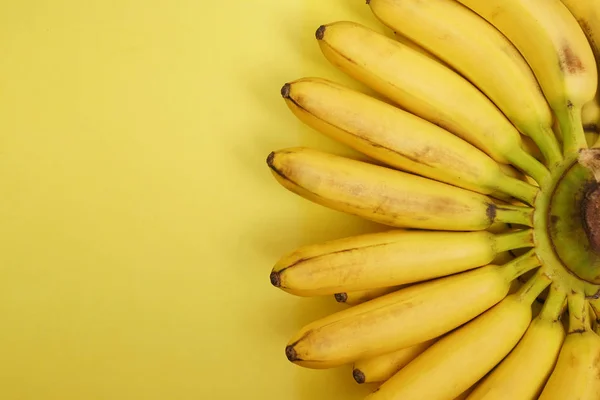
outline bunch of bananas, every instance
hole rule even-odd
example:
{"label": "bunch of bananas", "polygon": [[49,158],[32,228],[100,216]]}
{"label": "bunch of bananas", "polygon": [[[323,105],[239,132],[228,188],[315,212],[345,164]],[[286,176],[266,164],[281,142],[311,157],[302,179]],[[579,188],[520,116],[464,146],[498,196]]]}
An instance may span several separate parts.
{"label": "bunch of bananas", "polygon": [[358,161],[306,148],[290,148],[272,152],[266,160],[276,180],[285,188],[315,203],[390,226],[389,230],[302,247],[279,260],[270,275],[272,285],[297,296],[333,296],[350,307],[304,326],[289,342],[284,350],[289,361],[307,368],[329,368],[352,363],[355,381],[379,383],[369,400],[537,399],[574,400],[600,400],[600,165],[598,73],[600,62],[600,0],[369,0],[368,4],[377,18],[395,33],[389,37],[352,22],[337,22],[319,27],[315,36],[325,58],[348,75],[376,91],[378,99],[324,79],[306,78],[285,84],[280,92],[293,113],[309,126],[368,156],[373,162]]}

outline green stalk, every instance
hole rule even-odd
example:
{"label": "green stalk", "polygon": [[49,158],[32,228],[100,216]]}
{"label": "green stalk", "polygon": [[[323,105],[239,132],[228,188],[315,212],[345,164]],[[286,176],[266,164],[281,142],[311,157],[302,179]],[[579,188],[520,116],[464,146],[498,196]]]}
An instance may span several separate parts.
{"label": "green stalk", "polygon": [[562,291],[556,286],[552,285],[549,292],[548,296],[544,304],[542,311],[540,315],[540,319],[551,321],[558,321],[565,309],[566,303],[566,293]]}
{"label": "green stalk", "polygon": [[529,304],[533,303],[539,295],[551,282],[550,278],[545,274],[540,271],[538,271],[535,275],[528,280],[518,291],[517,294],[522,302]]}
{"label": "green stalk", "polygon": [[536,182],[540,183],[546,180],[550,174],[549,170],[541,163],[519,146],[504,156],[515,166],[520,169],[528,175],[532,177]]}
{"label": "green stalk", "polygon": [[551,170],[563,160],[563,158],[559,144],[551,127],[541,127],[538,129],[533,131],[529,135],[539,148],[543,155],[546,161]]}
{"label": "green stalk", "polygon": [[529,207],[518,206],[504,205],[496,205],[495,210],[496,214],[495,217],[494,222],[502,222],[523,225],[533,227],[533,215],[534,209]]}
{"label": "green stalk", "polygon": [[569,322],[569,333],[584,332],[590,330],[590,325],[588,309],[588,303],[582,291],[575,291],[568,296]]}
{"label": "green stalk", "polygon": [[582,124],[581,111],[581,107],[570,106],[564,112],[556,115],[561,129],[563,140],[563,154],[572,154],[577,152],[583,148],[588,148]]}
{"label": "green stalk", "polygon": [[495,181],[495,188],[499,189],[499,190],[527,203],[533,205],[536,197],[539,192],[538,188],[528,183],[506,175],[501,172]]}
{"label": "green stalk", "polygon": [[499,234],[495,235],[495,248],[497,253],[515,249],[529,247],[534,247],[533,229],[527,229],[518,231]]}
{"label": "green stalk", "polygon": [[535,250],[531,250],[523,255],[512,260],[503,267],[508,275],[509,274],[508,278],[512,281],[521,275],[535,268],[540,266],[540,262],[536,255]]}

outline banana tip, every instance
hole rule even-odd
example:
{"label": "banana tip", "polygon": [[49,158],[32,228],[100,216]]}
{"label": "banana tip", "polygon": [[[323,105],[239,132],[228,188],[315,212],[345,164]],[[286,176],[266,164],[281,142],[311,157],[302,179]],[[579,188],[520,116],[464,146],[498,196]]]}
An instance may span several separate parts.
{"label": "banana tip", "polygon": [[270,275],[270,281],[272,285],[276,287],[280,287],[281,285],[281,281],[279,272],[273,271],[272,271]]}
{"label": "banana tip", "polygon": [[289,361],[293,362],[298,360],[297,354],[293,346],[291,345],[287,345],[285,351],[286,356]]}
{"label": "banana tip", "polygon": [[283,85],[280,92],[282,97],[287,99],[288,98],[290,97],[291,87],[292,86],[288,83],[287,83]]}
{"label": "banana tip", "polygon": [[315,35],[317,40],[322,40],[324,36],[326,30],[326,26],[325,25],[321,25],[316,31]]}
{"label": "banana tip", "polygon": [[341,303],[345,303],[346,302],[348,297],[346,293],[335,293],[334,296],[337,302]]}
{"label": "banana tip", "polygon": [[371,2],[371,0],[366,0],[366,4],[369,5]]}
{"label": "banana tip", "polygon": [[268,156],[266,160],[268,166],[272,168],[273,167],[273,163],[275,156],[275,152],[271,152]]}
{"label": "banana tip", "polygon": [[357,383],[361,384],[365,383],[365,378],[366,380],[364,373],[358,369],[353,369],[353,377]]}

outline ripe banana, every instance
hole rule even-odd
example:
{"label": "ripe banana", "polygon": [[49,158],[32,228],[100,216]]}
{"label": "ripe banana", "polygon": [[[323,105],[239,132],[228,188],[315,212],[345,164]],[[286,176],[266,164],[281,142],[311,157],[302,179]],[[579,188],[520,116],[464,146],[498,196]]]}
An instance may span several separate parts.
{"label": "ripe banana", "polygon": [[584,297],[583,293],[579,292],[569,296],[569,331],[561,350],[556,366],[544,388],[539,400],[563,400],[567,399],[588,400],[597,400],[600,396],[600,340],[600,336],[591,330],[588,309],[588,304]]}
{"label": "ripe banana", "polygon": [[400,289],[406,285],[398,285],[400,286],[385,287],[381,288],[369,289],[356,291],[335,293],[334,296],[337,302],[346,304],[352,306],[364,303],[365,302],[385,295],[396,291]]}
{"label": "ripe banana", "polygon": [[472,321],[440,339],[366,398],[370,400],[390,400],[394,399],[411,400],[441,400],[454,398],[462,393],[483,377],[510,352],[524,334],[531,321],[532,315],[531,304],[537,296],[550,282],[550,278],[543,274],[537,274],[515,294],[509,296],[501,302]]}
{"label": "ripe banana", "polygon": [[[571,13],[577,20],[589,42],[595,57],[598,69],[600,69],[600,2],[596,1],[570,0],[562,0],[563,4],[569,9]],[[587,141],[589,147],[595,146],[596,147],[600,146],[598,139],[600,132],[600,90],[597,90],[594,100],[585,104],[582,111],[582,121]]]}
{"label": "ripe banana", "polygon": [[288,106],[299,119],[313,128],[375,159],[396,168],[485,194],[500,191],[532,204],[538,192],[537,188],[529,184],[510,177],[503,173],[497,163],[483,152],[441,128],[409,113],[371,97],[326,80],[315,78],[308,78],[285,84],[281,92]]}
{"label": "ripe banana", "polygon": [[596,64],[592,51],[582,30],[567,8],[558,0],[458,0],[463,4],[485,18],[507,37],[518,49],[530,65],[559,123],[563,138],[564,153],[571,153],[587,146],[582,126],[581,112],[583,106],[594,98],[598,82]]}
{"label": "ripe banana", "polygon": [[552,130],[553,117],[549,106],[530,67],[512,43],[494,27],[475,13],[453,0],[429,0],[425,2],[417,0],[370,0],[369,4],[376,17],[386,25],[412,40],[450,65],[487,95],[519,130],[533,139],[539,147],[550,165],[557,165],[563,158],[557,141]]}
{"label": "ripe banana", "polygon": [[366,359],[361,360],[356,362],[353,367],[353,377],[358,384],[367,383],[383,382],[387,380],[431,346],[435,341],[435,339],[406,348],[397,351]]}
{"label": "ripe banana", "polygon": [[497,161],[505,163],[509,162],[525,172],[539,182],[545,180],[549,173],[545,167],[522,149],[520,134],[516,129],[486,96],[460,75],[414,50],[374,31],[352,22],[339,22],[319,27],[316,34],[321,50],[327,59],[343,71],[394,101],[408,111],[440,126],[469,142],[487,153]]}
{"label": "ripe banana", "polygon": [[468,232],[392,231],[362,235],[303,247],[285,256],[277,262],[271,273],[270,278],[272,284],[289,293],[302,296],[316,296],[401,285],[422,281],[453,274],[488,264],[500,253],[513,249],[533,246],[533,232],[529,229],[494,235],[488,231]]}
{"label": "ripe banana", "polygon": [[271,153],[267,158],[267,162],[274,176],[285,188],[319,204],[391,226],[425,229],[462,231],[486,229],[497,221],[532,226],[532,208],[495,204],[486,196],[420,177],[374,165],[304,148],[292,148]]}
{"label": "ripe banana", "polygon": [[411,286],[387,295],[333,314],[307,325],[294,335],[288,344],[285,352],[288,359],[301,366],[312,368],[329,368],[391,352],[433,339],[465,323],[491,307],[504,298],[510,289],[512,280],[539,265],[539,261],[533,251],[502,266],[491,265],[451,276]]}
{"label": "ripe banana", "polygon": [[560,317],[563,311],[566,296],[558,287],[552,286],[548,299],[545,303],[541,313],[531,324],[527,331],[517,346],[474,390],[468,400],[524,400],[537,399],[541,392],[556,363],[565,336],[565,332]]}

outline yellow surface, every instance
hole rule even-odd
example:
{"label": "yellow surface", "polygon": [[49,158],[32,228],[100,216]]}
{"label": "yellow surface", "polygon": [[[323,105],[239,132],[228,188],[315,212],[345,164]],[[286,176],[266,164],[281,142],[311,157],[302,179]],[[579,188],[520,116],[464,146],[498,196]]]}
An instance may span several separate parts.
{"label": "yellow surface", "polygon": [[277,185],[263,161],[272,149],[306,144],[341,154],[353,154],[298,123],[278,95],[283,82],[312,74],[349,83],[322,58],[313,36],[319,24],[347,18],[379,27],[362,0],[274,0],[239,1],[144,0],[19,0],[0,2],[0,348],[0,400],[191,399],[361,399],[366,390],[353,382],[349,367],[326,371],[304,370],[289,363],[283,355],[286,340],[306,322],[342,307],[329,298],[298,299],[269,286],[268,274],[278,257],[300,245],[377,229],[375,225],[301,201]]}

